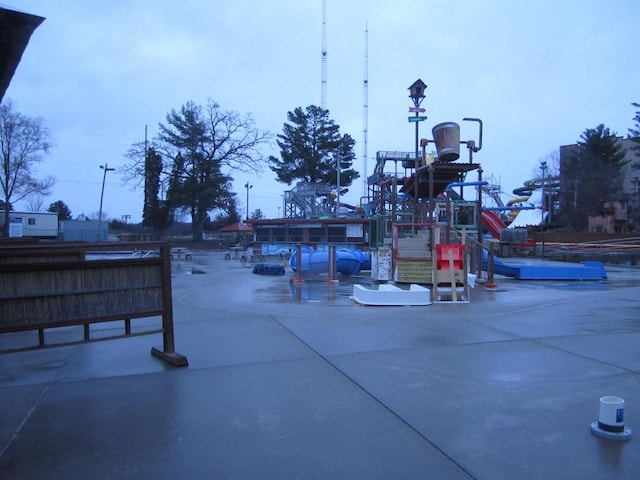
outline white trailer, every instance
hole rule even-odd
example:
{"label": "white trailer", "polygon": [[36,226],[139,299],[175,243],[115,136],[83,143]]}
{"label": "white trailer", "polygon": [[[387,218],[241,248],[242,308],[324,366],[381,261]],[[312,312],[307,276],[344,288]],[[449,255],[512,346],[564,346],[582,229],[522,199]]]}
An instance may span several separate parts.
{"label": "white trailer", "polygon": [[[58,214],[54,212],[25,212],[9,211],[9,237],[24,237],[53,239],[58,237],[59,229]],[[4,211],[0,211],[0,225],[3,225],[5,218]]]}

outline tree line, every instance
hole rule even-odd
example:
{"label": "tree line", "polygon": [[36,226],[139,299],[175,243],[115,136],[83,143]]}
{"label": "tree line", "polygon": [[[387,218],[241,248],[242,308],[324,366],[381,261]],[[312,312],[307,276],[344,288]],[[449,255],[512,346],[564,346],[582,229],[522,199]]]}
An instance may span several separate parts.
{"label": "tree line", "polygon": [[[159,238],[172,223],[177,212],[186,212],[191,220],[191,233],[194,241],[202,240],[205,227],[212,224],[222,226],[240,221],[238,197],[231,186],[236,172],[262,172],[267,165],[278,182],[290,185],[295,182],[322,183],[334,189],[339,185],[343,195],[360,175],[353,167],[355,140],[348,134],[343,134],[327,110],[317,106],[299,107],[287,113],[282,132],[275,137],[280,153],[279,157],[263,154],[273,139],[272,133],[257,128],[251,115],[222,109],[218,103],[210,99],[202,106],[189,101],[177,109],[171,109],[152,140],[133,143],[125,155],[128,161],[119,171],[130,184],[145,187],[142,211],[143,225]],[[587,215],[596,214],[604,200],[619,192],[622,170],[626,164],[624,151],[617,141],[617,135],[602,124],[582,133],[575,152],[562,167],[565,184],[560,187],[560,211],[556,219],[571,229],[585,229]],[[0,104],[0,209],[4,210],[3,236],[7,236],[9,212],[15,203],[34,195],[47,195],[56,180],[51,177],[37,179],[33,169],[51,149],[51,135],[42,118],[30,118],[18,113],[10,99]],[[640,111],[636,111],[628,137],[634,140],[636,154],[640,154]],[[71,211],[60,199],[50,205],[49,210],[70,217]],[[633,168],[640,169],[640,162],[635,161]],[[337,176],[339,162],[340,168],[339,183]],[[632,103],[633,107],[640,108],[640,104]]]}
{"label": "tree line", "polygon": [[339,155],[343,158],[341,184],[348,187],[359,174],[350,168],[354,158],[353,147],[355,143],[349,135],[340,135],[339,126],[329,118],[329,111],[312,105],[305,110],[298,108],[288,114],[289,123],[285,124],[284,133],[278,136],[282,159],[263,155],[262,148],[273,139],[269,132],[256,128],[251,115],[242,116],[233,111],[223,111],[216,102],[209,100],[203,107],[189,101],[178,110],[171,110],[164,123],[159,123],[159,134],[149,143],[143,142],[135,143],[126,155],[131,161],[122,170],[127,180],[144,184],[143,224],[159,236],[171,223],[176,210],[183,209],[190,215],[193,241],[202,240],[205,226],[212,214],[214,223],[226,225],[240,221],[237,194],[232,190],[233,172],[260,172],[266,163],[275,174],[278,181],[289,185],[297,179],[309,182],[322,182],[336,186],[337,165],[331,161]]}

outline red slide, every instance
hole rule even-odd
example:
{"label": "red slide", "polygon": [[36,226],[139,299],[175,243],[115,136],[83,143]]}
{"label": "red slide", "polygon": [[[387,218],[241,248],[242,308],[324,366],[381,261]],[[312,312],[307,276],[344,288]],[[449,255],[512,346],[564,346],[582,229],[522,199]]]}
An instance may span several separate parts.
{"label": "red slide", "polygon": [[482,212],[482,221],[485,226],[489,231],[494,238],[499,239],[502,229],[507,228],[506,224],[499,218],[499,216],[492,211],[488,210]]}

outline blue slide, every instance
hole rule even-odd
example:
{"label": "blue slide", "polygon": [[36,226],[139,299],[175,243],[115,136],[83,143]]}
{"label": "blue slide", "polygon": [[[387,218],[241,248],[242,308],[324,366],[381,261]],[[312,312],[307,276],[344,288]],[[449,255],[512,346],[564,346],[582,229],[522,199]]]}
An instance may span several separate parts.
{"label": "blue slide", "polygon": [[[494,256],[494,273],[522,280],[603,280],[608,278],[602,262],[588,261],[581,265],[569,264],[526,264],[508,263],[504,262],[499,258]],[[488,254],[484,251],[483,258],[483,270],[487,272],[488,266]]]}

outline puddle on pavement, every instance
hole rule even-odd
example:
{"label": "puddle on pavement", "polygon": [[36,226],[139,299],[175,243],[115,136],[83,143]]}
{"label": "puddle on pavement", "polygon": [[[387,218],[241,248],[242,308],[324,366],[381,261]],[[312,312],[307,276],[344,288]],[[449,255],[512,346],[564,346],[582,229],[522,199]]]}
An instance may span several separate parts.
{"label": "puddle on pavement", "polygon": [[303,284],[297,285],[294,281],[294,277],[279,277],[280,281],[271,284],[265,288],[259,288],[254,291],[254,297],[255,301],[272,303],[327,302],[348,299],[353,295],[353,284],[359,284],[370,286],[373,282],[372,278],[359,276],[351,277],[339,276],[336,283],[330,283],[323,277],[305,277]]}

